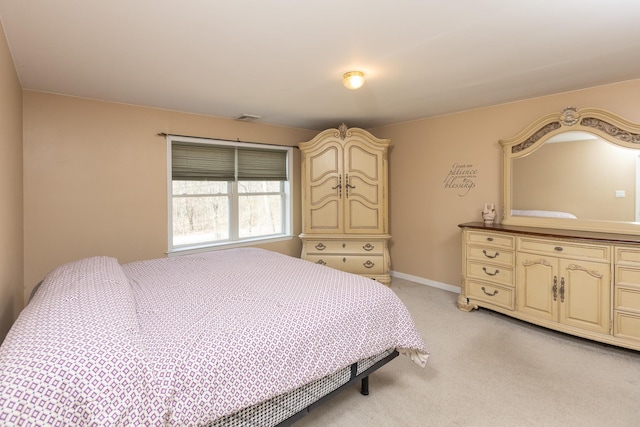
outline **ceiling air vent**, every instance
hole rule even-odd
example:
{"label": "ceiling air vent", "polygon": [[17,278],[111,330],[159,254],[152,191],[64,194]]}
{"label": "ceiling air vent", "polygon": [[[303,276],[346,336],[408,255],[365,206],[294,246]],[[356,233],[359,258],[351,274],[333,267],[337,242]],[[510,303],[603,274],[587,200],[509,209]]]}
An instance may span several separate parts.
{"label": "ceiling air vent", "polygon": [[235,118],[235,120],[248,122],[258,120],[262,118],[261,116],[252,114],[242,114]]}

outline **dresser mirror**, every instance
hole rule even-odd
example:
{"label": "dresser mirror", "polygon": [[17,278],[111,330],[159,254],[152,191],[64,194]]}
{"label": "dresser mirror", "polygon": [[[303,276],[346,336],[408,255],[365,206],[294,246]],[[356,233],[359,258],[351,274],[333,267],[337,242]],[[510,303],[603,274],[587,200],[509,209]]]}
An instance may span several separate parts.
{"label": "dresser mirror", "polygon": [[634,234],[640,234],[640,126],[607,111],[593,108],[579,109],[569,107],[559,113],[547,115],[533,123],[513,138],[500,141],[504,154],[503,172],[504,208],[502,224]]}

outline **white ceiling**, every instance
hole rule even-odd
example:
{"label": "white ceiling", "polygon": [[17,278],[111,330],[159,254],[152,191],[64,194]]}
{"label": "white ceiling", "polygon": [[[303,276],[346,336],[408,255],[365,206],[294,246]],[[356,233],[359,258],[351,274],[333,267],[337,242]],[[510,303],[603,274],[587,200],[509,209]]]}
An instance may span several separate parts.
{"label": "white ceiling", "polygon": [[[0,15],[21,83],[26,89],[231,118],[247,113],[261,116],[264,123],[319,130],[339,124],[369,128],[625,80],[640,78],[640,0],[631,0],[155,0],[0,0]],[[342,73],[355,69],[364,71],[368,78],[364,87],[354,92],[341,86]]]}

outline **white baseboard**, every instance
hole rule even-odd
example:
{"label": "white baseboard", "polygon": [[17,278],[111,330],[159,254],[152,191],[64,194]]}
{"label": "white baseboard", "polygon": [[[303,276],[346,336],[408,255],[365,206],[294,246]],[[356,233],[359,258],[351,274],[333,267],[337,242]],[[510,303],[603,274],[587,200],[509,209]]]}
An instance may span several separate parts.
{"label": "white baseboard", "polygon": [[425,285],[441,289],[458,294],[460,293],[460,287],[447,284],[420,277],[414,276],[408,274],[392,271],[390,273],[392,277],[396,277],[414,282]]}

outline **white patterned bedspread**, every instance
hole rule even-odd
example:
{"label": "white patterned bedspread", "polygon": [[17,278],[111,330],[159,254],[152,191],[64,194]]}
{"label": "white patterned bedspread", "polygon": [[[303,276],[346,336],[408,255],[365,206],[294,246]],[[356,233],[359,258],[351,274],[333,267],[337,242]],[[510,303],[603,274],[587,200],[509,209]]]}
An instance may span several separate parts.
{"label": "white patterned bedspread", "polygon": [[428,352],[404,305],[389,288],[371,280],[273,252],[250,247],[119,265],[114,258],[94,257],[63,265],[49,274],[0,347],[0,425],[201,425],[335,372],[351,363],[395,347],[424,367]]}

